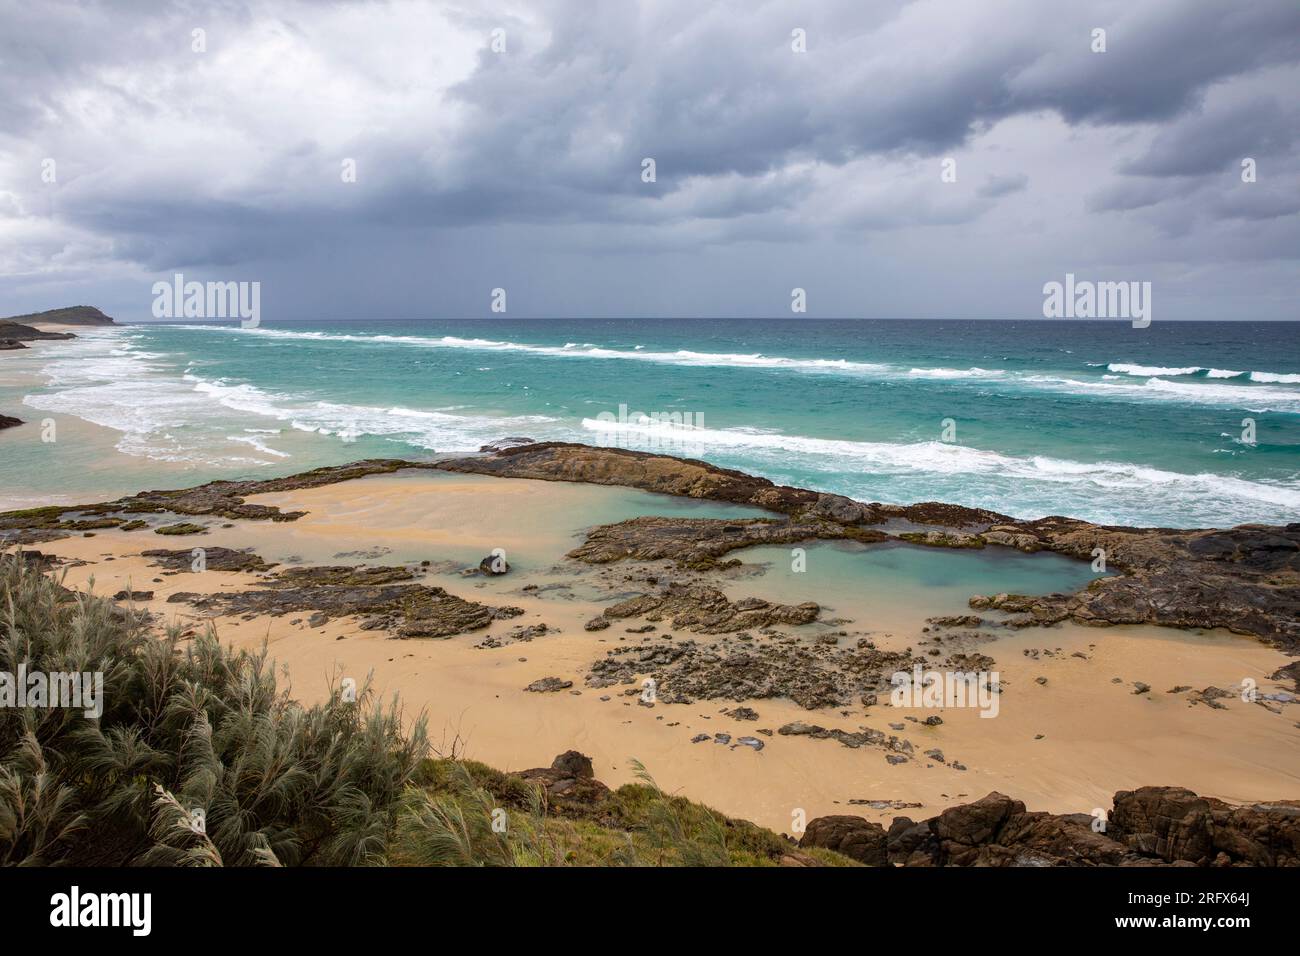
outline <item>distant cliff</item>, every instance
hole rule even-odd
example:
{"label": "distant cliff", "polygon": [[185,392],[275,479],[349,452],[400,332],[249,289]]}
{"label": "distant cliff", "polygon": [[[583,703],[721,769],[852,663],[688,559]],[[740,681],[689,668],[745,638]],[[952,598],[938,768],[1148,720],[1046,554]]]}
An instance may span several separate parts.
{"label": "distant cliff", "polygon": [[50,310],[38,313],[10,316],[0,321],[4,321],[22,324],[41,323],[48,323],[70,325],[104,325],[113,324],[114,320],[95,307],[83,305]]}

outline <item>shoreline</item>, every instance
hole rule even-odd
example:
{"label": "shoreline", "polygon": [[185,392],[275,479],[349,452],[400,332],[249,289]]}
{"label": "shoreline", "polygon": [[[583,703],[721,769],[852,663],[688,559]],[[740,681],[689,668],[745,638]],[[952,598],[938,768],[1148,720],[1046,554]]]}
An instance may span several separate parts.
{"label": "shoreline", "polygon": [[[570,748],[590,754],[603,781],[630,782],[632,755],[646,764],[664,787],[783,832],[796,805],[810,815],[853,812],[884,823],[905,803],[925,816],[999,790],[1042,810],[1087,813],[1119,790],[1173,784],[1233,802],[1283,799],[1300,791],[1295,748],[1294,662],[1257,636],[1126,624],[1098,627],[1014,607],[981,609],[978,624],[926,622],[965,611],[932,587],[886,575],[869,594],[828,571],[837,560],[854,569],[877,548],[904,549],[924,568],[944,560],[989,566],[986,549],[1027,563],[1065,560],[1026,542],[953,547],[950,535],[971,533],[969,521],[1003,516],[940,505],[876,506],[777,486],[714,466],[582,446],[531,446],[430,463],[369,462],[294,476],[136,495],[110,505],[41,509],[23,520],[0,514],[0,529],[26,519],[40,549],[63,560],[69,587],[154,593],[133,603],[165,622],[215,627],[222,642],[253,649],[265,641],[303,701],[320,700],[336,667],[360,678],[372,671],[384,697],[397,692],[410,713],[428,712],[434,741],[468,735],[471,756],[503,769],[533,767]],[[1005,692],[996,721],[952,706],[894,712],[877,683],[879,703],[863,707],[864,687],[906,660],[948,667],[959,657],[995,661]],[[764,536],[801,534],[821,531],[805,543],[814,573],[786,581],[763,555]],[[248,547],[273,568],[189,572],[189,552],[198,545],[216,556]],[[453,627],[447,635],[391,640],[413,620],[391,610],[384,587],[432,603],[416,629]],[[674,587],[692,590],[678,604],[610,617],[628,600],[660,599]],[[501,577],[476,572],[477,559],[503,545],[512,568]],[[333,603],[342,592],[333,568],[369,588],[361,604]],[[761,663],[763,676],[734,682],[724,665],[742,655]],[[1137,570],[1104,581],[1132,581],[1153,549],[1129,542],[1124,560]],[[1246,676],[1256,682],[1267,706],[1235,701],[1233,689]],[[818,602],[812,623],[779,623],[800,599]],[[636,703],[645,677],[658,677],[664,697],[651,708]],[[186,556],[168,568],[140,554],[169,549]],[[484,473],[495,469],[569,476],[544,481]],[[523,689],[550,676],[572,684],[548,694]],[[1071,560],[1074,529],[1050,540]],[[195,524],[195,534],[157,535],[156,527]],[[643,486],[685,489],[694,495],[646,494]],[[824,526],[836,516],[880,523]],[[598,482],[572,480],[599,465]],[[943,528],[944,545],[926,541]]]}

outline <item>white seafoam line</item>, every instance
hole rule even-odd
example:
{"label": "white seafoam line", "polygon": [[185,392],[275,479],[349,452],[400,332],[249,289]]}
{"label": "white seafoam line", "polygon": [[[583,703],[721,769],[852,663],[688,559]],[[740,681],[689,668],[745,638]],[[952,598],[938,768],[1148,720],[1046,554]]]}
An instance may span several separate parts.
{"label": "white seafoam line", "polygon": [[[61,390],[27,398],[31,406],[66,412],[123,432],[122,451],[147,457],[229,464],[231,459],[214,448],[186,445],[175,433],[196,422],[220,431],[219,440],[232,441],[277,458],[286,454],[268,444],[278,429],[244,428],[245,435],[230,435],[231,420],[217,409],[256,415],[273,424],[348,440],[366,436],[389,437],[417,447],[448,451],[475,450],[479,444],[510,432],[541,438],[583,439],[592,433],[633,435],[662,444],[669,454],[683,441],[696,449],[691,455],[706,456],[709,452],[741,454],[774,468],[796,453],[813,472],[959,477],[966,474],[1033,482],[1040,488],[1052,485],[1087,487],[1140,496],[1154,491],[1203,499],[1215,497],[1300,512],[1300,489],[1212,474],[1189,475],[1121,462],[1086,463],[1039,456],[1023,458],[942,442],[891,443],[832,440],[743,429],[689,429],[667,426],[631,426],[585,418],[577,429],[548,416],[476,417],[400,407],[371,407],[313,400],[308,397],[272,393],[248,384],[205,379],[192,373],[159,379],[158,353],[137,353],[128,345],[113,343],[111,348],[77,356],[64,351],[50,365],[52,381],[63,384]],[[270,464],[253,458],[239,462]]]}
{"label": "white seafoam line", "polygon": [[1044,483],[1094,487],[1108,491],[1139,494],[1157,489],[1200,496],[1221,497],[1300,510],[1300,489],[1207,473],[1191,475],[1123,462],[1080,462],[1040,456],[1020,458],[973,447],[936,441],[905,444],[824,439],[733,429],[692,428],[676,424],[611,422],[597,419],[583,419],[582,426],[589,431],[610,438],[640,436],[649,447],[657,444],[668,452],[679,444],[787,458],[792,451],[827,465],[829,470],[862,471],[876,475],[939,474],[956,476],[970,474]]}
{"label": "white seafoam line", "polygon": [[[1127,369],[1126,374],[1152,373],[1144,384],[1081,380],[1066,376],[981,368],[905,368],[884,363],[818,358],[794,358],[753,353],[708,353],[686,350],[667,352],[646,351],[641,345],[630,351],[570,343],[560,347],[476,338],[354,334],[229,326],[181,325],[173,328],[313,341],[388,344],[428,348],[518,353],[561,358],[624,360],[692,367],[714,367],[780,370],[816,374],[837,374],[874,379],[926,379],[981,382],[1001,381],[1014,386],[1101,398],[1238,407],[1251,412],[1276,412],[1300,414],[1300,391],[1257,385],[1223,385],[1168,382],[1160,374],[1173,377],[1204,370],[1200,367],[1170,368],[1112,364],[1110,370]],[[1300,384],[1300,375],[1251,371],[1249,379],[1255,383]],[[1229,378],[1226,373],[1207,377]]]}
{"label": "white seafoam line", "polygon": [[399,407],[376,407],[321,401],[302,395],[276,394],[249,384],[206,379],[190,372],[178,375],[153,360],[165,356],[135,350],[122,330],[113,329],[64,346],[42,369],[52,391],[27,394],[23,403],[36,409],[72,415],[122,434],[116,448],[126,454],[163,461],[221,465],[271,464],[270,460],[233,455],[224,442],[233,442],[278,460],[291,456],[267,443],[268,428],[245,427],[243,436],[228,434],[234,425],[229,412],[252,415],[296,429],[349,441],[363,436],[394,437],[421,449],[476,450],[482,443],[500,437],[503,429],[516,431],[545,426],[556,420],[545,416],[471,417]]}

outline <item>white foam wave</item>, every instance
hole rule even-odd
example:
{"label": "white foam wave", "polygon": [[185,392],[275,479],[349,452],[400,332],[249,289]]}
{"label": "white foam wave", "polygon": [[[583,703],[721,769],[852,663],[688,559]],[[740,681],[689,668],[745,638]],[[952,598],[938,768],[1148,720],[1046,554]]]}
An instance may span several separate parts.
{"label": "white foam wave", "polygon": [[[689,429],[689,440],[714,452],[737,452],[778,462],[787,460],[792,452],[803,456],[802,462],[830,472],[870,472],[874,477],[888,475],[994,476],[1001,481],[1068,485],[1085,495],[1088,485],[1111,493],[1188,496],[1211,502],[1232,499],[1246,507],[1264,505],[1300,511],[1300,489],[1214,474],[1185,474],[1124,462],[1082,462],[1039,456],[1023,458],[983,449],[936,441],[906,443],[862,442],[756,432],[750,429]],[[638,434],[650,439],[681,440],[682,427],[651,423],[631,425],[584,418],[583,427],[592,432],[627,435]]]}
{"label": "white foam wave", "polygon": [[1056,376],[1028,375],[1022,380],[1027,384],[1051,390],[1063,390],[1082,395],[1110,396],[1145,401],[1163,401],[1232,407],[1255,412],[1275,412],[1300,413],[1300,393],[1291,390],[1260,386],[1241,386],[1200,382],[1182,382],[1152,377],[1140,383],[1134,381],[1084,380]]}
{"label": "white foam wave", "polygon": [[183,326],[176,328],[314,341],[395,344],[432,348],[454,348],[485,351],[510,352],[568,358],[618,359],[686,366],[790,369],[815,372],[874,373],[889,371],[892,366],[876,363],[856,362],[844,359],[796,358],[764,355],[760,353],[708,353],[682,349],[669,352],[646,351],[641,345],[632,350],[611,349],[588,343],[567,343],[563,346],[548,346],[487,339],[452,336],[426,336],[337,333],[265,328],[246,329],[230,326]]}
{"label": "white foam wave", "polygon": [[1113,372],[1145,377],[1158,376],[1180,376],[1194,374],[1203,370],[1201,366],[1178,367],[1147,366],[1123,363],[1111,363],[1106,366],[1109,371]]}
{"label": "white foam wave", "polygon": [[[161,460],[223,466],[234,464],[268,464],[293,454],[270,446],[261,435],[280,435],[283,426],[351,441],[366,436],[392,438],[418,447],[450,451],[474,451],[485,442],[509,433],[544,433],[555,419],[538,415],[503,417],[459,415],[401,407],[374,407],[316,400],[313,396],[269,391],[248,383],[204,378],[189,370],[179,373],[158,360],[165,355],[137,350],[123,330],[98,330],[64,346],[41,367],[50,388],[27,395],[23,402],[30,407],[73,416],[120,433],[116,448],[127,454]],[[235,453],[232,444],[264,456],[250,457]],[[232,435],[235,424],[244,427]]]}
{"label": "white foam wave", "polygon": [[1300,374],[1259,371],[1246,372],[1242,371],[1199,366],[1174,367],[1152,366],[1124,363],[1111,363],[1106,366],[1108,371],[1141,377],[1176,377],[1198,375],[1203,372],[1206,378],[1215,379],[1224,379],[1245,378],[1252,382],[1270,384],[1300,384]]}
{"label": "white foam wave", "polygon": [[1252,371],[1249,376],[1252,381],[1263,383],[1273,383],[1300,384],[1300,374],[1289,374]]}
{"label": "white foam wave", "polygon": [[[1097,390],[1108,383],[1082,380],[1066,376],[973,367],[969,369],[910,367],[842,359],[784,357],[755,353],[713,353],[690,350],[650,351],[639,345],[632,350],[608,348],[585,343],[569,342],[560,347],[491,339],[442,336],[336,333],[308,330],[187,325],[180,328],[284,339],[402,345],[415,347],[516,353],[551,357],[638,361],[690,367],[722,367],[785,370],[804,373],[840,374],[875,379],[906,378],[917,380],[1002,381],[1010,387],[1024,387],[1101,397],[1108,394],[1127,398],[1195,404],[1228,405],[1252,411],[1300,412],[1300,394],[1289,390],[1267,390],[1252,386],[1218,385],[1199,379],[1194,383],[1171,383],[1164,380],[1206,373],[1206,378],[1233,378],[1243,374],[1197,366],[1171,367],[1109,362],[1105,367],[1112,373],[1150,379],[1141,385],[1115,385],[1112,392]],[[1300,384],[1300,375],[1252,371],[1250,380],[1257,383]]]}

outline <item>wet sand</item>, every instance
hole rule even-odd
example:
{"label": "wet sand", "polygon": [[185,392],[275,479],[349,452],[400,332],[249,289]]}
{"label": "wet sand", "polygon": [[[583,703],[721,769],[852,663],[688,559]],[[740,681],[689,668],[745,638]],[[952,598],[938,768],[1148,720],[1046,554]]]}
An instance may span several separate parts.
{"label": "wet sand", "polygon": [[[612,601],[623,564],[594,569],[563,559],[584,527],[641,514],[740,515],[754,511],[615,488],[410,471],[249,500],[310,513],[296,522],[215,522],[209,535],[177,537],[111,530],[41,545],[40,550],[90,562],[67,570],[67,584],[109,594],[128,587],[156,592],[145,606],[168,621],[201,622],[192,608],[164,600],[175,591],[215,592],[254,585],[258,575],[217,572],[166,574],[137,555],[147,548],[252,547],[270,562],[327,564],[432,562],[423,581],[469,600],[523,608],[524,615],[445,640],[394,640],[344,619],[309,628],[306,614],[213,621],[223,641],[252,649],[268,641],[271,656],[287,668],[294,695],[307,702],[323,698],[332,678],[372,674],[380,696],[400,695],[408,720],[423,710],[434,745],[509,771],[545,765],[558,753],[573,748],[592,756],[598,777],[613,786],[633,779],[630,757],[640,759],[663,787],[779,831],[790,832],[793,814],[855,813],[887,823],[897,813],[920,818],[999,789],[1037,810],[1086,813],[1109,804],[1114,791],[1145,785],[1179,785],[1233,802],[1293,798],[1300,793],[1300,704],[1281,705],[1278,713],[1233,697],[1218,710],[1166,691],[1175,686],[1237,688],[1249,677],[1263,694],[1286,689],[1268,676],[1290,659],[1250,637],[1149,627],[995,629],[977,649],[995,659],[1003,687],[996,719],[965,708],[896,709],[886,703],[809,711],[787,700],[701,700],[691,704],[636,705],[640,684],[594,689],[583,685],[589,666],[613,647],[658,639],[664,631],[703,643],[717,639],[674,630],[664,621],[654,635],[628,634],[641,620],[616,621],[605,631],[585,632],[582,625]],[[751,564],[719,583],[733,600],[749,594],[817,601],[888,649],[925,646],[924,618],[955,609],[927,606],[926,596],[951,593],[899,579],[855,584],[846,574],[817,572],[825,552],[810,551],[809,573],[792,576]],[[910,740],[916,759],[891,766],[878,748],[850,749],[833,740],[756,733],[797,720],[852,731],[867,727]],[[495,548],[504,549],[513,571],[502,578],[460,575]],[[477,644],[539,622],[559,632],[491,649]],[[690,740],[699,733],[762,739],[762,751]],[[573,688],[553,693],[524,693],[526,684],[549,675],[573,681]],[[852,800],[881,800],[923,804],[909,809],[873,809]],[[758,721],[738,721],[721,713],[744,704],[759,712]],[[832,629],[820,624],[781,629],[809,640]],[[948,763],[921,756],[937,746]],[[943,718],[937,727],[918,723],[932,713]],[[1149,693],[1133,693],[1136,680],[1151,685]]]}

